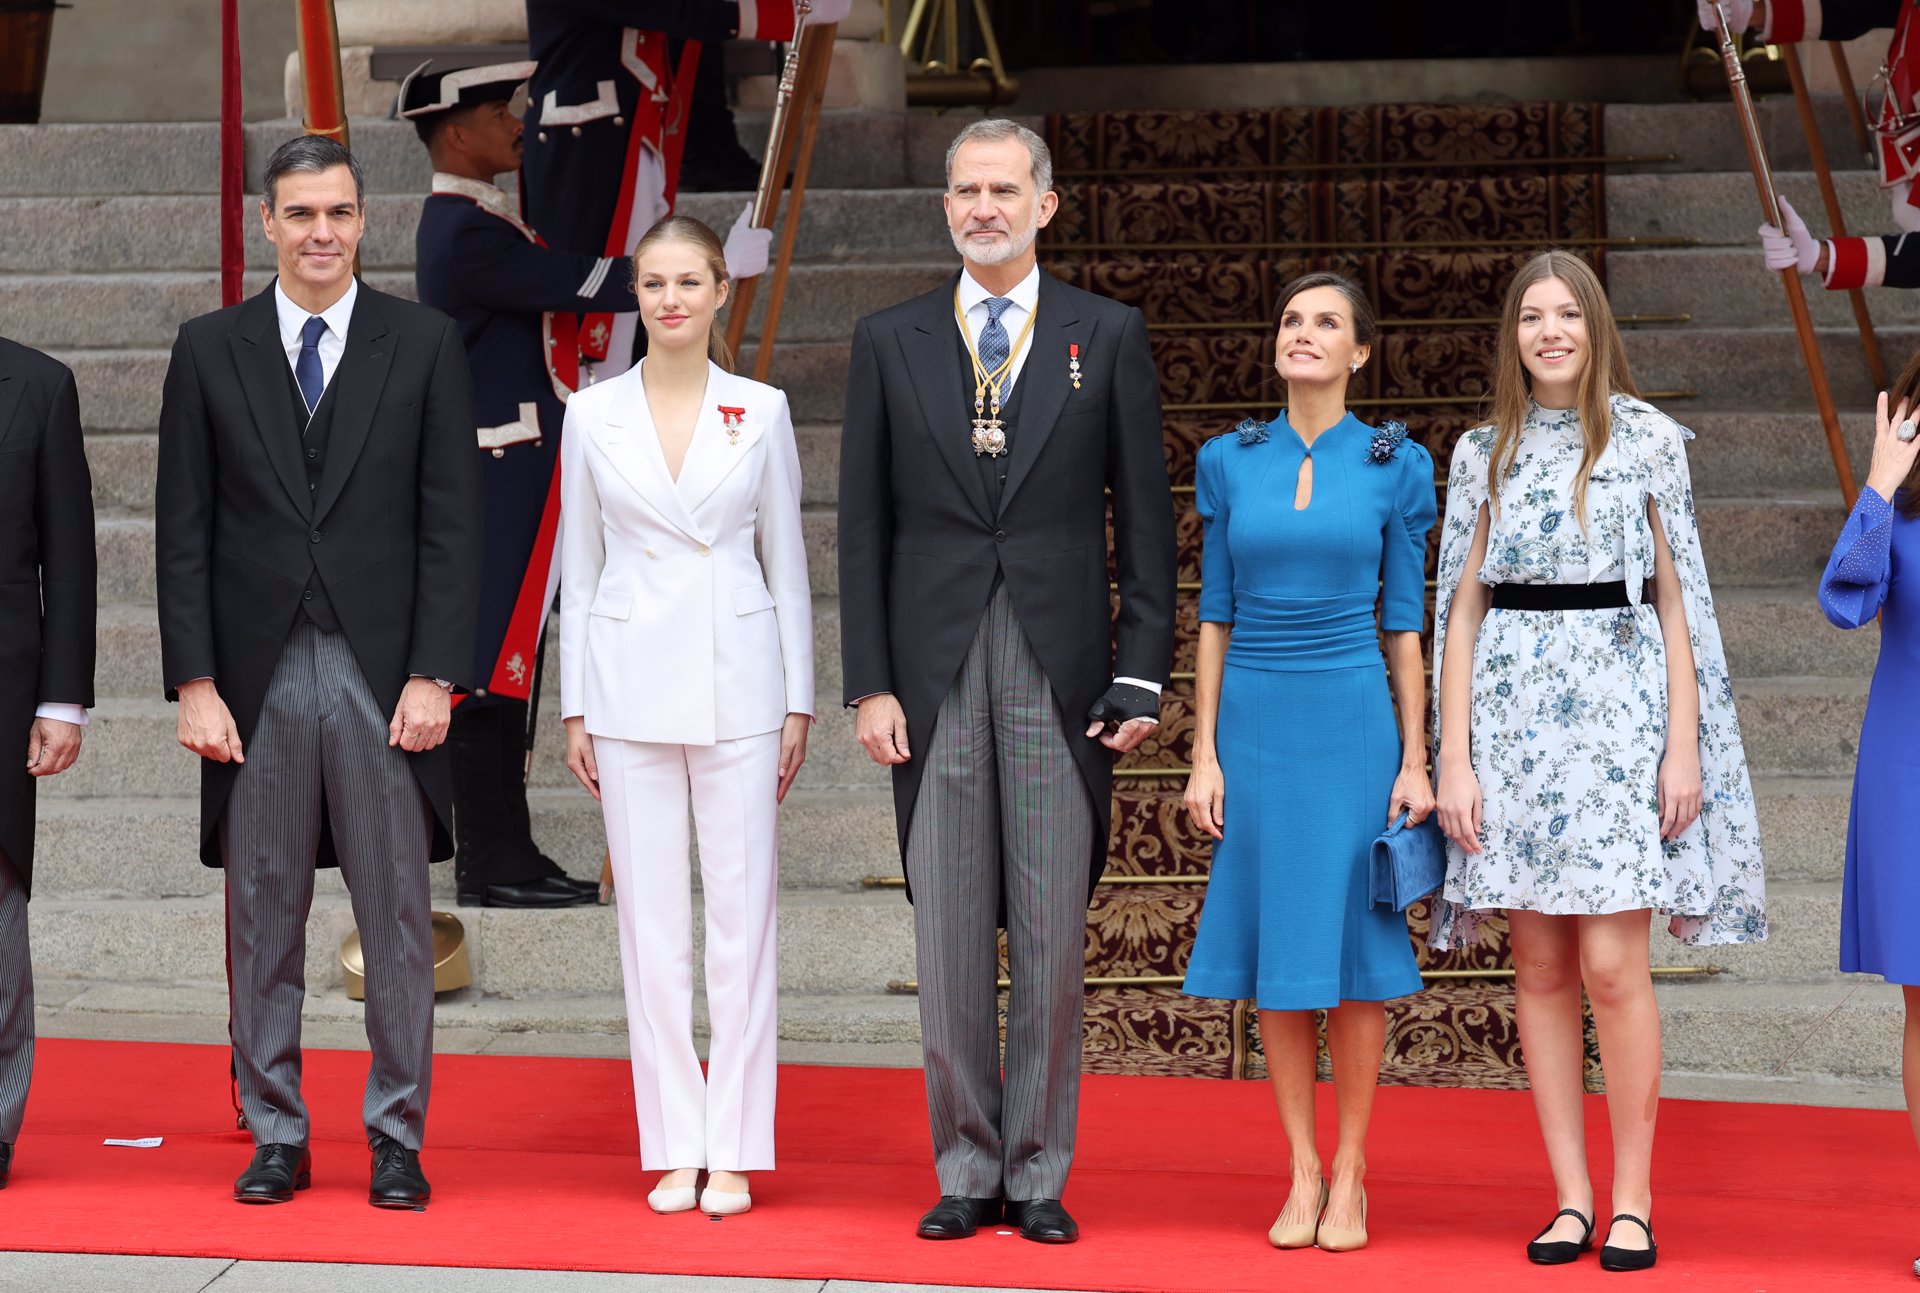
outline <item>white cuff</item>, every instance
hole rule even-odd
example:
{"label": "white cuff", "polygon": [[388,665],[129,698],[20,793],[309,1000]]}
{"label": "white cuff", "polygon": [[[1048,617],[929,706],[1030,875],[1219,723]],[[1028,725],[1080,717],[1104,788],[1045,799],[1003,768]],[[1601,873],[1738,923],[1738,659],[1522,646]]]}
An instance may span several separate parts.
{"label": "white cuff", "polygon": [[87,708],[79,704],[47,702],[39,705],[34,713],[36,718],[55,720],[87,728],[90,720]]}
{"label": "white cuff", "polygon": [[1114,677],[1113,684],[1125,684],[1140,687],[1150,691],[1157,695],[1162,694],[1162,684],[1131,677]]}

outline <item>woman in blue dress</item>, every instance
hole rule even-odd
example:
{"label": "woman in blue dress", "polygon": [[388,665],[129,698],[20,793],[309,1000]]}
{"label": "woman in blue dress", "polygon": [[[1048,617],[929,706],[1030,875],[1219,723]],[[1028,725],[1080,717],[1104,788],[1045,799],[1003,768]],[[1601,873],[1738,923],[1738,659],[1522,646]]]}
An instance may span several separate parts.
{"label": "woman in blue dress", "polygon": [[1920,861],[1915,855],[1911,824],[1920,809],[1920,768],[1914,759],[1912,730],[1920,710],[1920,519],[1920,440],[1910,419],[1920,408],[1920,355],[1916,355],[1893,385],[1899,401],[1890,418],[1888,394],[1879,395],[1875,441],[1867,480],[1838,539],[1820,585],[1819,602],[1829,621],[1844,629],[1860,628],[1881,614],[1880,652],[1861,731],[1846,850],[1839,964],[1841,971],[1875,974],[1903,986],[1906,1010],[1903,1052],[1904,1091],[1916,1138],[1920,1139],[1920,931]]}
{"label": "woman in blue dress", "polygon": [[[1370,305],[1357,285],[1334,273],[1312,273],[1283,288],[1276,317],[1275,367],[1287,387],[1286,408],[1268,424],[1250,419],[1201,447],[1195,501],[1205,524],[1193,766],[1185,803],[1195,823],[1216,840],[1209,891],[1184,986],[1192,996],[1254,1000],[1290,1157],[1292,1190],[1268,1237],[1275,1246],[1352,1250],[1366,1245],[1365,1142],[1385,1039],[1385,1000],[1419,991],[1421,981],[1403,915],[1369,905],[1369,845],[1403,809],[1416,823],[1431,813],[1420,636],[1425,610],[1424,553],[1437,512],[1432,458],[1395,423],[1369,428],[1345,408],[1348,382],[1367,362],[1376,329]],[[1324,1010],[1339,1112],[1338,1143],[1328,1174],[1315,1144],[1316,1010]]]}

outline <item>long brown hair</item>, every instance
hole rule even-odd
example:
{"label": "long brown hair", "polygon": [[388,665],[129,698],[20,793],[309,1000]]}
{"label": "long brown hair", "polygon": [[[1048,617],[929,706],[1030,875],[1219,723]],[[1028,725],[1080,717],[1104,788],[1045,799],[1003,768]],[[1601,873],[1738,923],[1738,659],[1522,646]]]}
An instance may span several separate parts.
{"label": "long brown hair", "polygon": [[1638,395],[1613,312],[1597,275],[1585,261],[1563,250],[1551,249],[1532,257],[1515,275],[1506,292],[1499,333],[1491,405],[1494,441],[1490,457],[1488,485],[1491,506],[1498,511],[1501,481],[1512,466],[1531,403],[1531,380],[1522,361],[1517,332],[1523,297],[1533,285],[1556,278],[1567,285],[1585,323],[1587,356],[1579,377],[1576,402],[1585,446],[1574,484],[1573,511],[1583,533],[1586,527],[1584,507],[1589,474],[1608,444],[1611,430],[1610,397],[1615,394]]}
{"label": "long brown hair", "polygon": [[[714,276],[716,285],[729,282],[723,243],[713,230],[703,222],[688,216],[670,215],[658,221],[643,234],[634,248],[629,262],[636,286],[640,278],[639,258],[651,247],[666,241],[679,241],[691,244],[702,254]],[[726,342],[717,311],[709,332],[709,358],[728,373],[734,372],[734,358]]]}
{"label": "long brown hair", "polygon": [[[1903,401],[1907,403],[1909,417],[1920,418],[1920,411],[1915,411],[1920,402],[1920,351],[1909,360],[1891,385],[1888,392],[1888,414],[1891,418]],[[1920,514],[1920,461],[1916,461],[1899,488],[1905,495],[1898,498],[1898,509],[1902,515],[1911,518]]]}

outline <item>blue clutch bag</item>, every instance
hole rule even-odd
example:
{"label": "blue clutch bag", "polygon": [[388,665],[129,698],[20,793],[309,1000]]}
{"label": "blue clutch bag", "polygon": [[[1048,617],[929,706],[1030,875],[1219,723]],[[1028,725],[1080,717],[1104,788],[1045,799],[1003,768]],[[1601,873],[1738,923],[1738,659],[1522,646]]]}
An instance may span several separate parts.
{"label": "blue clutch bag", "polygon": [[1370,898],[1373,906],[1401,911],[1440,888],[1445,879],[1446,857],[1444,838],[1432,815],[1418,825],[1408,826],[1408,814],[1403,812],[1387,830],[1372,843],[1370,854]]}

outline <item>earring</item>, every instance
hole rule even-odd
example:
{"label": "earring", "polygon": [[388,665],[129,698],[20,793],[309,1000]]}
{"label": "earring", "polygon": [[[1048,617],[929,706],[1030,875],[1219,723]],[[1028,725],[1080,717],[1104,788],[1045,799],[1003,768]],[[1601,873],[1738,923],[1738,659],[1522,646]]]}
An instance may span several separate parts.
{"label": "earring", "polygon": [[1357,375],[1363,365],[1358,361],[1354,361],[1349,366],[1351,374]]}

